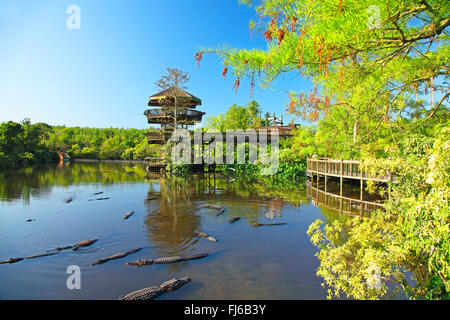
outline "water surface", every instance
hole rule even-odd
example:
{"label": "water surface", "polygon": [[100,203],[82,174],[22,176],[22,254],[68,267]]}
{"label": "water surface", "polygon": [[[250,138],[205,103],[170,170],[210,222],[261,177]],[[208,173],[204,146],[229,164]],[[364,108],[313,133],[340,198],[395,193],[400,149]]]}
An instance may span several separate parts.
{"label": "water surface", "polygon": [[[141,165],[93,163],[86,164],[74,163],[66,165],[22,169],[14,172],[0,174],[0,260],[28,256],[88,239],[101,238],[94,245],[76,251],[66,250],[56,255],[0,265],[0,299],[114,299],[138,289],[158,284],[175,277],[191,276],[192,282],[177,291],[164,295],[158,299],[326,299],[326,291],[316,273],[319,262],[315,255],[317,249],[310,242],[306,232],[310,224],[318,218],[328,222],[343,216],[315,205],[306,195],[306,183],[292,183],[285,187],[267,188],[259,184],[232,180],[217,174],[176,177],[149,176]],[[198,260],[166,265],[152,265],[144,267],[126,266],[126,262],[138,259],[175,255],[187,255],[206,252],[211,256]],[[70,264],[81,267],[81,290],[67,290],[67,268]],[[100,265],[90,266],[98,259],[139,247],[145,248],[129,256]],[[216,238],[219,242],[212,242],[194,235],[195,228]],[[217,217],[215,210],[198,208],[207,204],[219,205],[226,210]],[[256,223],[283,222],[287,225],[255,228],[251,225]],[[123,221],[122,216],[132,210],[136,212],[128,219]],[[237,215],[242,219],[232,224],[227,220]],[[105,196],[109,200],[94,200]],[[69,198],[74,199],[69,204],[64,201]]]}

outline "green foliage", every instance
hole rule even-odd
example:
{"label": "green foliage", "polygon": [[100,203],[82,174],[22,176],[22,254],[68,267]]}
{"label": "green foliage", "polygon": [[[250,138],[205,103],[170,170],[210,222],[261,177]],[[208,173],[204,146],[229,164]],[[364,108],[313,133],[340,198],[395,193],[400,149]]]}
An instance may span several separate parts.
{"label": "green foliage", "polygon": [[214,129],[224,133],[227,129],[234,130],[246,130],[252,128],[256,128],[266,124],[265,119],[261,119],[260,115],[261,113],[261,109],[258,103],[254,99],[245,106],[239,106],[235,104],[230,107],[225,114],[220,114],[215,117],[209,117],[206,119],[206,123],[205,127],[208,129]]}
{"label": "green foliage", "polygon": [[160,155],[160,145],[149,145],[144,134],[147,130],[109,128],[101,129],[97,128],[57,126],[53,127],[43,123],[31,124],[29,120],[25,120],[20,123],[16,123],[11,121],[0,124],[0,167],[4,168],[28,165],[38,163],[57,161],[58,157],[55,151],[63,151],[73,158],[96,159],[142,160],[148,157],[155,157]]}
{"label": "green foliage", "polygon": [[306,177],[306,158],[302,161],[296,162],[280,162],[278,170],[276,174],[270,175],[261,175],[261,171],[262,167],[261,163],[251,164],[247,163],[243,164],[229,164],[223,165],[219,168],[222,172],[235,178],[242,178],[263,181],[272,184],[276,184],[284,181],[291,183],[298,180]]}
{"label": "green foliage", "polygon": [[47,145],[50,149],[65,151],[73,158],[96,159],[142,160],[149,156],[154,157],[159,156],[160,152],[160,147],[156,145],[149,145],[144,134],[147,130],[141,129],[105,128],[105,129],[81,127],[73,127],[55,126],[50,134]]}
{"label": "green foliage", "polygon": [[[450,212],[448,204],[450,194],[448,174],[450,170],[450,130],[448,126],[433,130],[436,137],[418,134],[409,137],[399,144],[400,150],[391,151],[388,159],[369,158],[364,161],[364,167],[373,174],[383,174],[387,171],[392,172],[395,178],[390,184],[391,191],[390,200],[385,204],[386,212],[376,212],[369,218],[356,218],[347,223],[337,223],[322,230],[319,228],[320,222],[313,223],[308,232],[311,236],[311,241],[321,249],[318,255],[321,262],[318,273],[330,288],[330,297],[338,296],[342,293],[359,299],[378,298],[387,293],[388,283],[394,284],[411,298],[448,299],[450,287]],[[371,264],[379,267],[383,284],[379,290],[370,290],[365,284],[366,272]],[[413,274],[412,281],[407,281],[406,271]]]}
{"label": "green foliage", "polygon": [[[238,49],[226,47],[217,49],[201,49],[200,52],[217,54],[223,58],[224,65],[233,73],[237,80],[247,77],[254,81],[259,80],[262,86],[267,86],[279,76],[289,72],[300,73],[315,85],[310,92],[290,92],[287,111],[318,126],[317,135],[314,140],[320,154],[348,159],[359,159],[362,152],[371,152],[372,156],[385,157],[384,147],[397,144],[397,135],[406,135],[412,130],[420,129],[430,118],[440,116],[448,117],[448,110],[444,103],[450,95],[448,91],[448,57],[450,53],[449,38],[446,31],[450,23],[448,12],[450,8],[448,1],[395,1],[391,0],[333,1],[329,2],[298,0],[265,0],[256,2],[245,0],[243,4],[254,5],[259,22],[251,24],[252,29],[259,31],[267,40],[267,47],[263,49]],[[416,126],[411,126],[413,120]]]}
{"label": "green foliage", "polygon": [[46,141],[47,141],[51,131],[51,127],[42,123],[32,124],[29,120],[25,120],[20,123],[16,123],[12,121],[4,122],[0,124],[0,168],[9,168],[39,163],[55,161],[57,160],[57,155],[50,152],[46,145]]}

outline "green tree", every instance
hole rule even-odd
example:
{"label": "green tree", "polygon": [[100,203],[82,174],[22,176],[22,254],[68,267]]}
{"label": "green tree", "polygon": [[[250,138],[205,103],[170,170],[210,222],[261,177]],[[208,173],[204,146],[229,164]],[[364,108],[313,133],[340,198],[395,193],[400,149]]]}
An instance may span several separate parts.
{"label": "green tree", "polygon": [[251,115],[249,111],[246,107],[239,106],[234,103],[225,114],[225,120],[227,129],[238,130],[246,130],[250,128],[251,122]]}
{"label": "green tree", "polygon": [[260,115],[262,111],[260,106],[257,101],[253,100],[246,105],[251,117],[252,127],[256,128],[261,126],[261,122],[262,123]]}

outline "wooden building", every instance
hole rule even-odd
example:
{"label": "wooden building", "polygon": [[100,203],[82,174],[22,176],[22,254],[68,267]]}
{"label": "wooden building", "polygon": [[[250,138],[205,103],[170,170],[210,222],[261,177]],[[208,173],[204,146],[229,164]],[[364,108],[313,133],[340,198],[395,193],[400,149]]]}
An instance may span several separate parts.
{"label": "wooden building", "polygon": [[195,122],[201,122],[202,118],[205,113],[194,109],[199,105],[201,105],[201,99],[200,99],[181,89],[172,87],[150,96],[148,100],[148,106],[153,107],[145,111],[144,114],[147,118],[149,124],[160,124],[160,131],[150,131],[146,133],[149,144],[164,144],[169,140],[174,130],[175,126],[178,128],[187,128],[195,124]]}

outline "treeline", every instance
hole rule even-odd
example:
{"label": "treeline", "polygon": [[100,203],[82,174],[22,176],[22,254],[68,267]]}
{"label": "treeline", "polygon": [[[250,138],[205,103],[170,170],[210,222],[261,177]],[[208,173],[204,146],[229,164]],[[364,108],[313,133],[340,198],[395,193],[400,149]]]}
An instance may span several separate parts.
{"label": "treeline", "polygon": [[26,119],[19,123],[11,121],[0,123],[0,168],[8,168],[47,162],[57,161],[58,157],[56,153],[50,151],[46,143],[52,132],[52,127],[44,123],[31,124],[30,120]]}
{"label": "treeline", "polygon": [[32,124],[28,118],[19,123],[8,121],[0,124],[0,168],[10,168],[42,163],[57,162],[58,158],[57,151],[65,152],[73,158],[102,159],[141,160],[148,156],[160,156],[159,145],[149,145],[144,134],[147,130],[143,129],[103,128],[53,126],[43,123]]}
{"label": "treeline", "polygon": [[146,157],[151,156],[159,156],[159,146],[155,145],[149,145],[144,134],[148,130],[142,129],[104,128],[72,127],[56,126],[52,128],[52,132],[47,143],[48,147],[52,150],[64,151],[73,158],[100,159],[142,160]]}

